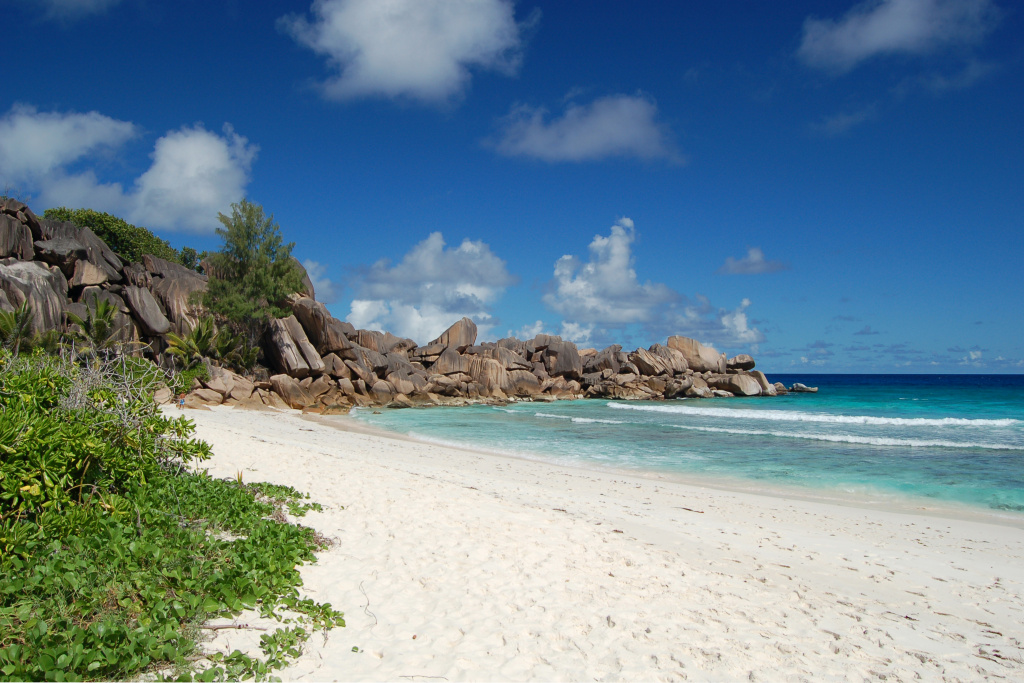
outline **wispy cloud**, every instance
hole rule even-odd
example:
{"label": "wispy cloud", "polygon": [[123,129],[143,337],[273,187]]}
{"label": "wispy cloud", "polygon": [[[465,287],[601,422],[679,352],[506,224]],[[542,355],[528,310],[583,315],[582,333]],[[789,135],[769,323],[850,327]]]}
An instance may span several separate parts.
{"label": "wispy cloud", "polygon": [[279,26],[299,43],[326,57],[330,69],[336,73],[320,85],[325,97],[340,100],[365,97],[404,97],[432,103],[442,103],[460,95],[470,83],[472,69],[496,71],[511,75],[519,69],[522,43],[520,28],[514,18],[514,3],[510,0],[314,0],[310,9],[312,16],[290,15],[279,19]]}
{"label": "wispy cloud", "polygon": [[880,334],[878,331],[874,330],[869,325],[854,333],[852,333],[856,336],[860,336],[875,335]]}
{"label": "wispy cloud", "polygon": [[842,135],[857,126],[876,118],[878,110],[877,105],[874,104],[851,111],[842,112],[825,117],[815,123],[811,124],[811,130],[815,133],[828,137],[834,137]]}
{"label": "wispy cloud", "polygon": [[33,4],[43,11],[45,18],[62,22],[68,22],[82,18],[89,15],[102,13],[121,3],[123,0],[34,0]]}
{"label": "wispy cloud", "polygon": [[951,46],[977,44],[990,32],[999,19],[999,12],[992,0],[869,0],[854,6],[839,19],[806,18],[803,27],[803,36],[797,55],[809,66],[836,73],[844,73],[873,57],[890,54],[925,55]]}
{"label": "wispy cloud", "polygon": [[788,265],[780,261],[766,259],[761,248],[757,247],[749,247],[746,256],[739,259],[727,257],[724,264],[718,269],[717,274],[762,274],[775,272],[788,269]]}
{"label": "wispy cloud", "polygon": [[551,162],[581,162],[613,157],[627,157],[681,161],[681,157],[672,141],[667,127],[659,121],[656,102],[646,96],[613,95],[599,98],[585,105],[570,104],[560,116],[550,119],[547,109],[518,105],[502,120],[498,139],[488,143],[503,155],[529,157]]}

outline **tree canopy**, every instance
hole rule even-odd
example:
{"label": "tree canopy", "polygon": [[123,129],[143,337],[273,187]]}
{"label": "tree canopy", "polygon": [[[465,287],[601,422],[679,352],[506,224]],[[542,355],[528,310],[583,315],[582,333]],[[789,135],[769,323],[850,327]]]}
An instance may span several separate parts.
{"label": "tree canopy", "polygon": [[231,217],[219,213],[218,218],[224,227],[215,231],[225,241],[220,251],[209,255],[209,284],[204,303],[210,311],[252,331],[272,317],[285,317],[291,312],[281,306],[288,295],[300,290],[302,286],[302,273],[291,257],[292,243],[285,244],[272,214],[267,217],[262,206],[244,199],[239,203],[233,204]]}

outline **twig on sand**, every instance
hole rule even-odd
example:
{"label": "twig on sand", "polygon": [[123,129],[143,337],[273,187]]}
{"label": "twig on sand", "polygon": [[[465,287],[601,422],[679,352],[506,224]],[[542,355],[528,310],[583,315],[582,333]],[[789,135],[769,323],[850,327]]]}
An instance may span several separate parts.
{"label": "twig on sand", "polygon": [[704,514],[704,511],[695,510],[690,508],[684,507],[680,507],[676,506],[675,509],[679,509],[696,513],[700,514]]}
{"label": "twig on sand", "polygon": [[248,624],[229,624],[225,625],[205,625],[200,627],[201,629],[212,630],[235,629],[247,629],[265,631],[267,630],[267,628],[252,626]]}
{"label": "twig on sand", "polygon": [[364,608],[364,613],[373,618],[376,626],[378,623],[376,616],[371,612],[368,609],[370,601],[363,587],[363,582],[361,581],[359,585],[359,588],[367,602]]}
{"label": "twig on sand", "polygon": [[400,675],[399,678],[418,678],[437,679],[448,680],[446,677],[442,676],[417,675]]}

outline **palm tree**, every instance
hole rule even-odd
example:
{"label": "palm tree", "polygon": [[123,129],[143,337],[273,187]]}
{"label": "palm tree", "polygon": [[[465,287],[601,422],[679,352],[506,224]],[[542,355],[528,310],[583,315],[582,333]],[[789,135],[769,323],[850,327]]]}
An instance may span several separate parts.
{"label": "palm tree", "polygon": [[98,353],[107,351],[117,343],[116,335],[115,318],[118,308],[108,300],[98,298],[93,300],[93,305],[88,308],[84,319],[73,313],[68,313],[68,322],[77,327],[72,327],[70,331],[73,337]]}
{"label": "palm tree", "polygon": [[167,353],[183,361],[186,370],[206,358],[215,356],[215,332],[212,316],[199,319],[191,332],[183,336],[172,333],[166,335],[168,345]]}
{"label": "palm tree", "polygon": [[13,354],[18,355],[22,342],[27,339],[32,319],[32,309],[26,301],[17,309],[10,312],[0,310],[0,344],[6,347],[12,348]]}

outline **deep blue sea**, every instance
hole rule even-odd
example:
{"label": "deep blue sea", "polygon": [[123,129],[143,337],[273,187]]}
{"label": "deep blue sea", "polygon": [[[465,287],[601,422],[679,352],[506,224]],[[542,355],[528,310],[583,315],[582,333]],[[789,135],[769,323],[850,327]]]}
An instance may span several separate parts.
{"label": "deep blue sea", "polygon": [[652,402],[599,400],[516,403],[504,406],[357,411],[357,418],[380,428],[425,440],[572,465],[641,471],[770,492],[776,490],[816,497],[916,505],[922,501],[1001,512],[1015,517],[1024,513],[1024,375],[772,375],[770,380],[819,386],[818,394],[794,394],[772,398],[695,399]]}

